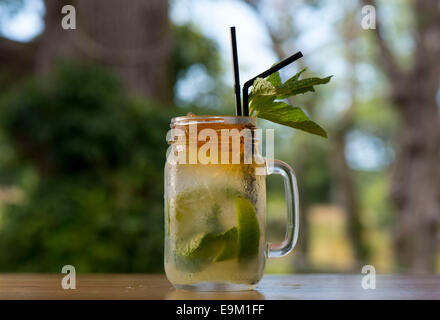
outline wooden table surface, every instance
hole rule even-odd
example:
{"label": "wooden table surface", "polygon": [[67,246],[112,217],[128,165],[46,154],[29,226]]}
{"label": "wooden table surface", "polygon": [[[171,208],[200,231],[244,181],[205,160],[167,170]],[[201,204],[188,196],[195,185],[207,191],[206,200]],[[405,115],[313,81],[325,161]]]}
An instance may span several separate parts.
{"label": "wooden table surface", "polygon": [[363,275],[308,274],[274,275],[265,275],[256,290],[244,292],[225,292],[221,293],[205,292],[195,292],[180,290],[175,290],[163,275],[139,274],[77,274],[75,290],[63,290],[60,283],[65,274],[0,274],[0,299],[163,299],[170,299],[174,300],[185,299],[283,299],[440,299],[440,276],[377,275],[375,290],[363,290],[361,284]]}

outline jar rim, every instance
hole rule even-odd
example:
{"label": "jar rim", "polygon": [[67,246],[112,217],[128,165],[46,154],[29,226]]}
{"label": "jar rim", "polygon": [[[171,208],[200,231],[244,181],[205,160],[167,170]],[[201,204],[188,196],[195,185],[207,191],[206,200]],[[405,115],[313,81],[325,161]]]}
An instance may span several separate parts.
{"label": "jar rim", "polygon": [[247,116],[215,115],[204,115],[198,116],[192,115],[183,116],[175,117],[171,119],[171,125],[175,125],[178,124],[183,125],[199,123],[215,123],[234,124],[251,125],[256,126],[256,118]]}

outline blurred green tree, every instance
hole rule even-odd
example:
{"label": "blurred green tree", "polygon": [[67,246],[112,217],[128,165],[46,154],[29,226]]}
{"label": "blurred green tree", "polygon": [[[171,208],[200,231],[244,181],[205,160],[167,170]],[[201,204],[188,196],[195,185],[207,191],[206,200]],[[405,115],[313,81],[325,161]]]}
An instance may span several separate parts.
{"label": "blurred green tree", "polygon": [[[24,75],[17,78],[11,75],[6,67],[3,80],[13,89],[0,96],[0,138],[3,155],[0,161],[0,184],[17,187],[23,195],[21,201],[0,205],[0,272],[59,272],[62,265],[71,264],[77,267],[78,272],[158,272],[163,270],[163,170],[167,147],[165,139],[171,117],[186,113],[187,109],[156,102],[155,96],[146,98],[131,96],[116,70],[91,63],[89,59],[63,59],[46,75],[36,74],[30,77],[31,67]],[[201,66],[209,79],[220,87],[221,67],[216,43],[205,37],[190,24],[171,27],[174,39],[171,50],[170,77],[172,86],[187,76],[187,70],[196,65]],[[193,113],[207,109],[195,105],[195,101],[188,101]],[[32,52],[29,60],[31,65],[35,59]],[[4,43],[14,43],[5,39],[0,39]],[[174,101],[173,93],[169,100]]]}
{"label": "blurred green tree", "polygon": [[162,173],[166,152],[165,138],[173,108],[163,108],[143,100],[126,97],[118,80],[108,72],[98,67],[64,64],[52,75],[46,79],[31,80],[2,99],[1,124],[11,141],[17,154],[17,160],[32,170],[34,181],[21,186],[25,191],[24,201],[8,206],[3,213],[0,234],[0,271],[58,271],[63,264],[73,264],[82,272],[141,272],[158,271],[162,270],[163,216],[163,177]]}

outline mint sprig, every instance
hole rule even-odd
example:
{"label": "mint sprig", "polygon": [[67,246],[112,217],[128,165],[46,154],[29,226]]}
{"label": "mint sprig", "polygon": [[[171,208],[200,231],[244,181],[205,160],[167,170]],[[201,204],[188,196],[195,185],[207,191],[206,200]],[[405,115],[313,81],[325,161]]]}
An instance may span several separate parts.
{"label": "mint sprig", "polygon": [[299,76],[307,69],[303,69],[292,77],[283,83],[278,72],[272,74],[266,78],[258,78],[254,81],[251,93],[249,99],[250,116],[254,116],[297,129],[321,136],[326,138],[327,134],[324,129],[310,119],[299,107],[295,107],[285,102],[279,101],[295,95],[302,94],[308,92],[315,92],[314,86],[328,83],[332,76],[324,78],[313,77],[299,80]]}

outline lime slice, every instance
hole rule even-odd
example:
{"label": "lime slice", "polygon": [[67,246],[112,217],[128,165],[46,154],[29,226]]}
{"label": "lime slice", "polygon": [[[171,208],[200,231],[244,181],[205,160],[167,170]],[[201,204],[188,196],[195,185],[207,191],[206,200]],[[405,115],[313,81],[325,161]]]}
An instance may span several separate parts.
{"label": "lime slice", "polygon": [[224,245],[222,240],[220,236],[210,233],[205,234],[200,234],[194,237],[187,242],[182,244],[181,246],[177,246],[176,250],[177,254],[187,258],[194,259],[198,259],[204,262],[205,261],[214,260],[214,258],[218,256],[223,249]]}
{"label": "lime slice", "polygon": [[254,207],[251,202],[247,199],[243,197],[235,197],[235,203],[237,215],[238,225],[237,232],[238,230],[238,257],[239,261],[247,260],[257,255],[259,250],[260,230],[256,212]]}
{"label": "lime slice", "polygon": [[224,232],[216,234],[210,233],[197,235],[190,240],[177,246],[176,251],[176,264],[179,269],[186,271],[196,272],[201,270],[203,264],[214,262],[218,262],[234,258],[236,257],[238,248],[237,243],[237,228],[234,227]]}
{"label": "lime slice", "polygon": [[214,262],[219,262],[235,258],[237,256],[238,248],[238,234],[237,229],[238,228],[234,227],[227,231],[222,234],[223,248],[219,255],[214,259]]}
{"label": "lime slice", "polygon": [[205,234],[202,233],[192,237],[189,241],[177,243],[175,259],[176,267],[182,271],[189,272],[197,272],[202,270],[203,265],[215,259],[223,249],[223,243],[217,240],[215,236],[211,233]]}

